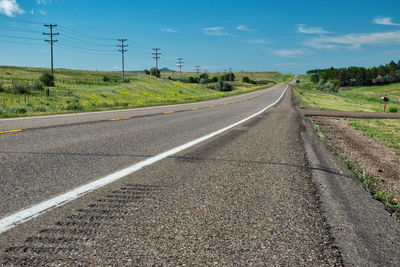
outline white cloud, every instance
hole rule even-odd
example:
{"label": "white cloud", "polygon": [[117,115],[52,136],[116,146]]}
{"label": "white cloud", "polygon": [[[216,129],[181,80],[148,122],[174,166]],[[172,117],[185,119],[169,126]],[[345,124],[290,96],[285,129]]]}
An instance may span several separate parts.
{"label": "white cloud", "polygon": [[331,37],[322,36],[313,38],[305,42],[304,44],[317,49],[331,49],[343,47],[351,50],[360,49],[364,45],[377,45],[400,44],[400,31],[394,31],[392,32],[371,33],[363,34],[354,34],[354,33],[341,36]]}
{"label": "white cloud", "polygon": [[298,24],[297,27],[298,32],[306,34],[324,34],[329,33],[329,32],[320,27],[307,27],[307,25],[305,24]]}
{"label": "white cloud", "polygon": [[392,18],[390,17],[378,17],[373,20],[373,23],[381,25],[398,26],[400,26],[400,24],[392,22]]}
{"label": "white cloud", "polygon": [[272,43],[268,40],[264,39],[252,39],[245,41],[246,43],[253,44],[268,44]]}
{"label": "white cloud", "polygon": [[160,31],[162,31],[172,33],[178,33],[179,31],[169,28],[161,28]]}
{"label": "white cloud", "polygon": [[277,50],[276,49],[275,54],[282,57],[294,57],[299,55],[303,55],[306,54],[307,51],[303,49],[293,49],[291,50]]}
{"label": "white cloud", "polygon": [[35,13],[33,8],[32,10],[31,8],[30,14],[34,15],[33,14]]}
{"label": "white cloud", "polygon": [[233,36],[233,35],[227,32],[226,32],[224,27],[211,27],[209,28],[204,28],[201,30],[205,33],[203,34],[214,36]]}
{"label": "white cloud", "polygon": [[17,14],[21,14],[25,12],[23,9],[21,9],[16,1],[17,0],[0,0],[0,13],[2,13],[10,17],[14,17]]}
{"label": "white cloud", "polygon": [[38,5],[46,5],[52,3],[52,0],[38,0],[36,1]]}
{"label": "white cloud", "polygon": [[244,31],[249,32],[254,30],[247,27],[249,26],[243,25],[238,25],[236,29],[240,31]]}
{"label": "white cloud", "polygon": [[47,15],[47,12],[43,10],[39,10],[39,13],[44,16]]}

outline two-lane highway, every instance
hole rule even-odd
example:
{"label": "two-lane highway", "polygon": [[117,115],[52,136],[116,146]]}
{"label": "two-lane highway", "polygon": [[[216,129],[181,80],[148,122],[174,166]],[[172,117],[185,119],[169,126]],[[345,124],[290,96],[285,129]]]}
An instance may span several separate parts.
{"label": "two-lane highway", "polygon": [[344,264],[356,266],[397,266],[400,259],[400,234],[398,222],[385,211],[380,203],[374,200],[342,162],[319,142],[311,126],[294,107],[290,86],[278,85],[269,89],[235,97],[200,103],[118,111],[18,119],[0,120],[0,182],[0,264],[7,266],[73,266],[77,265],[120,266],[234,265],[315,266],[340,266]]}
{"label": "two-lane highway", "polygon": [[277,100],[287,87],[283,84],[272,88],[243,95],[199,103],[117,111],[9,119],[0,120],[1,131],[23,130],[16,132],[9,132],[0,135],[0,160],[1,168],[0,179],[3,185],[0,189],[0,217],[4,217],[22,209],[46,200],[92,181],[108,175],[151,157],[201,137],[237,122],[259,111]]}

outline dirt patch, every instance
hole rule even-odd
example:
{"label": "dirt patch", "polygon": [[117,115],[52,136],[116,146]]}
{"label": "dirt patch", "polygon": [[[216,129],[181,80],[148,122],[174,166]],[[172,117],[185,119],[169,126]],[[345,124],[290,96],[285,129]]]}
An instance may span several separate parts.
{"label": "dirt patch", "polygon": [[373,191],[381,191],[393,194],[395,198],[400,199],[400,157],[395,154],[395,150],[387,147],[379,141],[369,137],[363,136],[361,132],[355,129],[350,125],[348,120],[341,118],[325,117],[320,116],[312,118],[320,127],[321,131],[325,134],[326,139],[336,148],[342,152],[350,161],[354,163],[356,168],[363,174],[371,178],[373,183],[372,187]]}

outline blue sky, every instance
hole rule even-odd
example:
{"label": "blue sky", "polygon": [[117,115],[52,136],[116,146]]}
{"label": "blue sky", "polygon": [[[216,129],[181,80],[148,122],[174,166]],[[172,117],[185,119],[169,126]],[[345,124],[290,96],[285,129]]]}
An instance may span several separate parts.
{"label": "blue sky", "polygon": [[303,73],[310,69],[318,68],[356,66],[371,66],[385,64],[392,60],[400,60],[400,0],[341,0],[269,1],[250,0],[246,1],[208,0],[201,1],[179,0],[166,1],[106,0],[0,0],[0,65],[47,67],[50,65],[50,48],[41,32],[49,32],[43,23],[57,24],[58,41],[55,45],[54,64],[56,68],[65,68],[99,70],[119,70],[121,66],[121,58],[116,46],[118,38],[127,38],[129,47],[125,59],[127,70],[141,70],[155,65],[152,55],[152,48],[161,48],[160,66],[176,69],[176,59],[180,57],[184,58],[184,71],[194,71],[194,66],[199,65],[201,69],[211,72],[220,71],[231,68],[235,71],[252,71],[277,70],[286,73]]}

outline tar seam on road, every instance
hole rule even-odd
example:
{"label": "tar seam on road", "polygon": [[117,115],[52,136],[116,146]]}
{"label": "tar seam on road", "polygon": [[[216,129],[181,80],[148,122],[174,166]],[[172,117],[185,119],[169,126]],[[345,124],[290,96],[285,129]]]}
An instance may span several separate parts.
{"label": "tar seam on road", "polygon": [[120,118],[114,118],[109,120],[113,120],[111,121],[121,120],[129,119],[132,117],[124,117]]}
{"label": "tar seam on road", "polygon": [[22,130],[23,129],[20,129],[16,130],[12,130],[4,131],[0,131],[0,134],[6,133],[10,133],[21,132]]}
{"label": "tar seam on road", "polygon": [[56,207],[63,205],[84,195],[118,180],[139,170],[146,166],[150,165],[202,142],[224,132],[245,122],[261,114],[273,106],[281,100],[289,87],[288,83],[284,90],[277,100],[263,109],[246,118],[239,121],[226,127],[199,138],[142,161],[131,166],[89,183],[71,190],[68,192],[55,197],[32,206],[19,211],[4,218],[0,219],[0,233],[2,233],[36,217]]}

